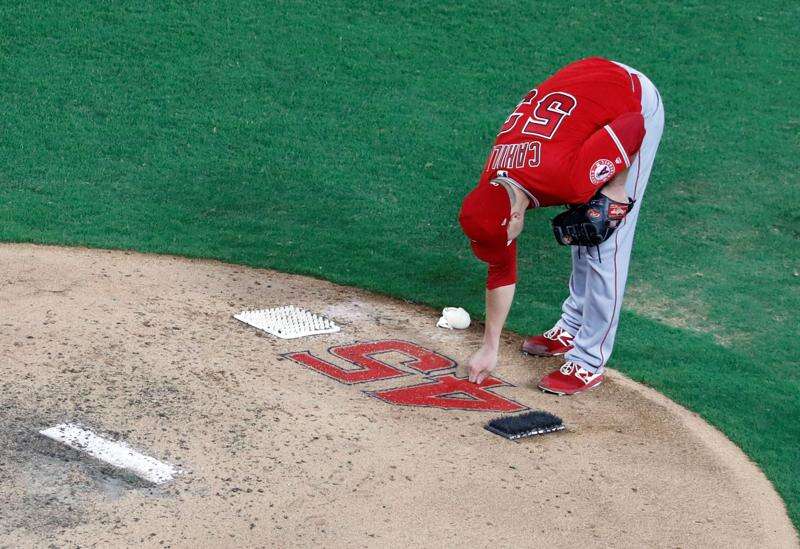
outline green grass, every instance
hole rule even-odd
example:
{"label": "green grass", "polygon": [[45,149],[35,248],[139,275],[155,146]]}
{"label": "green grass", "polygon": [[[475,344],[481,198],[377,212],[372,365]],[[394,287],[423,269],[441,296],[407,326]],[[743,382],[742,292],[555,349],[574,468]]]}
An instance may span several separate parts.
{"label": "green grass", "polygon": [[[455,221],[461,198],[475,182],[497,128],[524,92],[561,65],[586,55],[603,55],[640,68],[654,80],[664,97],[667,116],[664,138],[644,204],[630,278],[631,306],[624,313],[612,365],[696,411],[738,443],[763,469],[785,499],[794,525],[800,525],[800,346],[798,342],[800,203],[799,53],[800,5],[795,2],[665,3],[614,2],[554,3],[471,2],[394,4],[375,2],[119,2],[77,3],[54,1],[0,6],[0,240],[136,249],[205,257],[314,275],[438,306],[458,304],[481,313],[484,269],[471,255]],[[535,212],[521,241],[521,280],[509,327],[520,332],[541,331],[555,321],[568,277],[568,256],[550,240],[547,210]]]}

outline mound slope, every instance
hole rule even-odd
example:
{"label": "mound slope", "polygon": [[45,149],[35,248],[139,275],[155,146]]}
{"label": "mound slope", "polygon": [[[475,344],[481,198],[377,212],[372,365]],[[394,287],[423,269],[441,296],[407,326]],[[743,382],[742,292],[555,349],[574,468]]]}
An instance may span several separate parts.
{"label": "mound slope", "polygon": [[[143,544],[147,546],[434,546],[797,547],[797,540],[782,503],[764,476],[733,444],[690,412],[615,372],[600,389],[572,399],[538,393],[534,382],[559,362],[521,356],[518,336],[504,335],[498,378],[485,391],[471,391],[460,379],[462,364],[481,335],[475,327],[459,333],[437,329],[435,311],[318,280],[213,262],[123,252],[16,245],[0,245],[0,348],[3,358],[0,368],[0,546]],[[182,468],[181,477],[165,486],[150,487],[41,439],[35,431],[66,421],[77,422]],[[239,310],[289,304],[327,314],[344,328],[339,333],[296,340],[273,340],[230,318]],[[499,412],[525,408],[544,409],[563,417],[568,431],[513,444],[482,430],[482,424]]]}

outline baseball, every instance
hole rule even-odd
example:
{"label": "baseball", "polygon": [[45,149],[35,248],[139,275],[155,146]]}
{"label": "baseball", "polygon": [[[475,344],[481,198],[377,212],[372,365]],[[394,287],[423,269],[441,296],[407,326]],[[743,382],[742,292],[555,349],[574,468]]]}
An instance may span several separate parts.
{"label": "baseball", "polygon": [[467,329],[470,325],[470,316],[468,312],[462,308],[451,307],[447,307],[442,310],[442,315],[437,324],[437,327],[452,329]]}

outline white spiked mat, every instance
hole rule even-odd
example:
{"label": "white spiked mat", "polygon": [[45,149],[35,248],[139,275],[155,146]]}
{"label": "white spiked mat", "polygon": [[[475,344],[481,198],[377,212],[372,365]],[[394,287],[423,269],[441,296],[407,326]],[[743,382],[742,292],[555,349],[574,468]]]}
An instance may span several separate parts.
{"label": "white spiked mat", "polygon": [[310,312],[306,310],[289,305],[275,308],[258,310],[244,311],[235,315],[234,318],[277,337],[285,339],[290,339],[313,335],[340,332],[340,327],[327,318]]}

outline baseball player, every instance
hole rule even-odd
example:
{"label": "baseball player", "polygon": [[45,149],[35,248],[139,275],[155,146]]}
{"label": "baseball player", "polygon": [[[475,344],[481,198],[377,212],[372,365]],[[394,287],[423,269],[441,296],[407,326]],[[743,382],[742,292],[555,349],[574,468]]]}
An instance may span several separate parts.
{"label": "baseball player", "polygon": [[574,394],[600,385],[614,344],[637,219],[663,129],[664,113],[660,95],[650,80],[640,72],[618,62],[595,57],[571,63],[530,91],[502,125],[486,162],[478,184],[463,200],[459,220],[476,256],[488,264],[485,331],[482,345],[469,360],[470,380],[479,384],[496,368],[500,334],[515,296],[517,237],[523,229],[525,213],[530,208],[564,205],[568,208],[552,220],[553,232],[558,243],[572,246],[572,272],[569,283],[569,295],[563,304],[561,317],[549,331],[524,339],[523,351],[538,356],[566,356],[562,367],[540,379],[539,388],[555,394]]}

